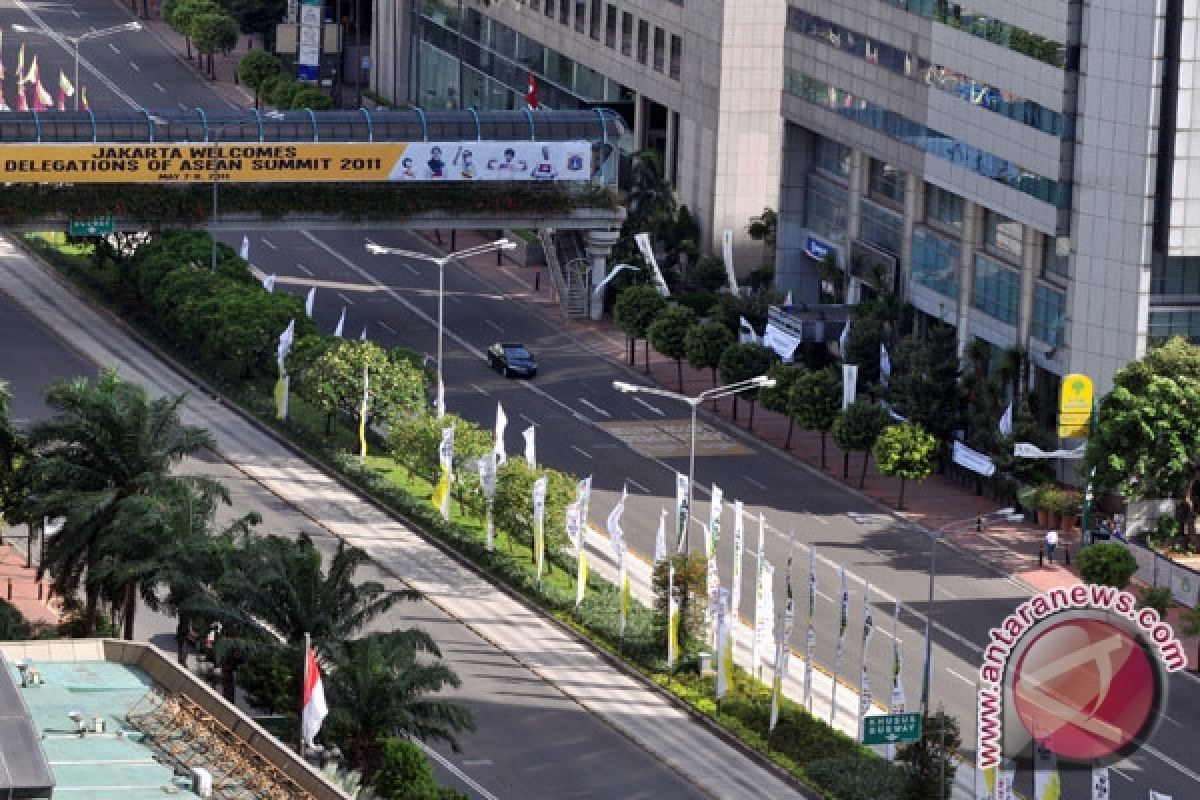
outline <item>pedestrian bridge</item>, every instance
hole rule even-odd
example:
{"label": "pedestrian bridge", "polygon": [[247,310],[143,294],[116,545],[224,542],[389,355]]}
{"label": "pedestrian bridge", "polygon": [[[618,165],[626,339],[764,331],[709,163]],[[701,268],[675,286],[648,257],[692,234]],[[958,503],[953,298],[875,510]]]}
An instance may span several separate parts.
{"label": "pedestrian bridge", "polygon": [[186,226],[210,228],[391,226],[412,228],[611,230],[620,226],[624,213],[615,200],[620,147],[629,134],[619,114],[605,109],[578,111],[444,111],[402,110],[274,111],[207,109],[150,111],[104,110],[8,112],[0,116],[0,225],[22,229],[65,229],[69,219],[111,217],[116,230],[142,230]]}

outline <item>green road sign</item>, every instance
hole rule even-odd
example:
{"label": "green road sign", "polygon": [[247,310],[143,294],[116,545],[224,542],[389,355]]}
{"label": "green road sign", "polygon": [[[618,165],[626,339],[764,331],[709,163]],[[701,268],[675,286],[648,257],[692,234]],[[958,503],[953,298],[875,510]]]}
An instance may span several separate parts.
{"label": "green road sign", "polygon": [[114,230],[113,219],[112,215],[107,215],[81,220],[70,219],[68,231],[71,236],[95,236],[112,234]]}
{"label": "green road sign", "polygon": [[903,713],[899,714],[868,716],[864,718],[864,734],[863,743],[869,745],[892,744],[904,744],[919,741],[921,734],[921,715],[917,713]]}

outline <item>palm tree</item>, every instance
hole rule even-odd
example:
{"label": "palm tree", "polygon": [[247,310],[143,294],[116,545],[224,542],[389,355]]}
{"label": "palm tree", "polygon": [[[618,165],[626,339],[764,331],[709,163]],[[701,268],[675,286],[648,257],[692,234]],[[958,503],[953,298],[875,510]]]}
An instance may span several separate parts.
{"label": "palm tree", "polygon": [[476,729],[470,711],[460,704],[428,696],[448,687],[457,687],[461,684],[456,674],[442,662],[429,659],[441,655],[433,641],[421,631],[411,630],[370,634],[362,639],[346,641],[335,652],[334,668],[326,684],[329,695],[330,718],[327,722],[328,738],[344,742],[343,749],[369,782],[379,766],[381,739],[399,735],[427,740],[436,739],[448,742],[457,753],[460,748],[455,733]]}
{"label": "palm tree", "polygon": [[[46,391],[46,404],[58,413],[31,426],[26,442],[35,459],[31,490],[24,507],[25,518],[64,517],[62,529],[46,542],[46,561],[39,567],[51,571],[53,589],[63,596],[73,596],[82,584],[85,589],[84,633],[95,632],[99,600],[104,593],[120,598],[130,624],[127,635],[132,635],[132,606],[137,594],[126,585],[111,582],[123,571],[114,562],[131,552],[130,541],[146,542],[161,528],[166,509],[186,492],[201,502],[229,501],[227,492],[218,482],[206,477],[173,475],[171,471],[184,457],[213,446],[212,436],[202,428],[181,424],[180,411],[185,395],[150,399],[144,386],[120,380],[115,369],[104,370],[94,383],[83,378],[54,384]],[[110,563],[100,569],[102,559]]]}

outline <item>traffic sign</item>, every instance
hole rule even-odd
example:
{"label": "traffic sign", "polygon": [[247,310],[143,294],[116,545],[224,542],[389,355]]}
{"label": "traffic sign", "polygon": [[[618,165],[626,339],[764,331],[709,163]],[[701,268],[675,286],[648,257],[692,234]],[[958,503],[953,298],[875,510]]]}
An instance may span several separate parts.
{"label": "traffic sign", "polygon": [[114,230],[113,218],[110,214],[82,220],[70,219],[68,231],[71,236],[96,236],[113,234]]}
{"label": "traffic sign", "polygon": [[864,718],[863,743],[868,745],[891,744],[904,744],[918,741],[921,736],[921,716],[919,712],[868,716]]}

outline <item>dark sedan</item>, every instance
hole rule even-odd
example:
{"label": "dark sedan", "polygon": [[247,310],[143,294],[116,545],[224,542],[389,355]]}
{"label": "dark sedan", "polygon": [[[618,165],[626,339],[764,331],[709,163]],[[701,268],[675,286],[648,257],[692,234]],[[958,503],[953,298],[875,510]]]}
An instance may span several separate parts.
{"label": "dark sedan", "polygon": [[495,343],[488,350],[487,355],[489,366],[499,371],[506,377],[534,378],[537,373],[537,363],[535,357],[524,345],[517,343]]}

